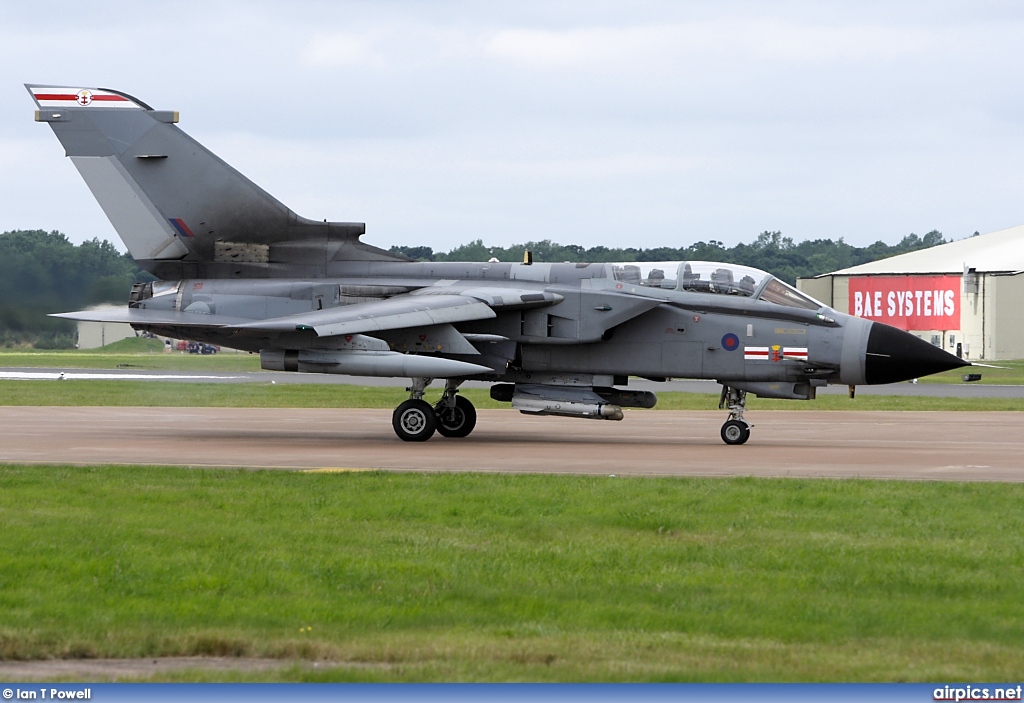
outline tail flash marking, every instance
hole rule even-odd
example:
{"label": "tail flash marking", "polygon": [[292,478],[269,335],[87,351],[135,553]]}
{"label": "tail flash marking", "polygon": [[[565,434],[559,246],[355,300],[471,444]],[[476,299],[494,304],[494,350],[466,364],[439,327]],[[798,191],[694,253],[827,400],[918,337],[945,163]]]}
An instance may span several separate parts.
{"label": "tail flash marking", "polygon": [[181,218],[170,218],[170,222],[181,236],[189,238],[193,238],[194,234],[187,225]]}
{"label": "tail flash marking", "polygon": [[128,102],[126,98],[118,95],[95,94],[87,90],[81,90],[74,94],[66,93],[56,93],[36,94],[35,97],[42,102],[72,102],[84,106],[88,105],[95,101],[100,102],[108,101],[113,102],[123,101]]}
{"label": "tail flash marking", "polygon": [[37,86],[30,86],[29,89],[40,108],[58,108],[87,107],[91,106],[109,108],[125,108],[148,109],[144,105],[139,103],[127,96],[110,90],[94,89],[79,89],[71,87]]}

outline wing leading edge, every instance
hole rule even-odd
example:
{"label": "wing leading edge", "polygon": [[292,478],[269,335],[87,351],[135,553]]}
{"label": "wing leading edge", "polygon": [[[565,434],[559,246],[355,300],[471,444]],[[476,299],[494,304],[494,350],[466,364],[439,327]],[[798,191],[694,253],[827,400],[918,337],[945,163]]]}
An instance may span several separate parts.
{"label": "wing leading edge", "polygon": [[239,325],[240,329],[255,329],[273,331],[314,330],[319,337],[327,337],[476,320],[492,319],[497,315],[487,304],[466,296],[458,295],[438,295],[434,296],[402,296],[379,301],[358,303]]}
{"label": "wing leading edge", "polygon": [[126,308],[59,313],[51,316],[80,321],[126,323],[141,326],[153,325],[183,327],[219,328],[223,329],[277,332],[313,330],[320,338],[406,328],[422,327],[493,318],[497,315],[488,305],[474,298],[457,295],[402,296],[379,301],[359,303],[263,320],[214,314],[185,312],[173,310]]}

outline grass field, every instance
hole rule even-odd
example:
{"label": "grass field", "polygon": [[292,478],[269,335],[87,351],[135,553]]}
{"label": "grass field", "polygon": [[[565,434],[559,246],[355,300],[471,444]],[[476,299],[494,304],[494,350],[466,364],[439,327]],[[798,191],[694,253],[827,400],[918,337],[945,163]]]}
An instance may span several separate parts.
{"label": "grass field", "polygon": [[[157,382],[74,380],[57,384],[44,382],[0,381],[0,405],[63,405],[263,407],[345,407],[394,408],[408,396],[401,387],[373,387],[333,385],[165,383]],[[163,370],[240,372],[260,370],[258,356],[245,354],[223,354],[204,356],[175,353],[163,354],[159,341],[141,338],[129,338],[95,350],[72,351],[0,350],[0,367],[90,368],[95,369],[133,368]],[[893,396],[861,396],[852,401],[843,396],[823,395],[812,403],[748,398],[749,410],[934,410],[1007,411],[1024,410],[1024,402],[1017,399],[908,398]],[[675,392],[660,392],[657,410],[717,410],[718,395]],[[985,369],[984,383],[1024,383],[1024,361],[1006,362],[1008,369]],[[492,400],[486,390],[468,388],[462,392],[480,409],[511,407]],[[960,376],[952,371],[924,380],[950,383],[959,382]],[[440,385],[428,389],[428,400],[440,397]]]}
{"label": "grass field", "polygon": [[[162,346],[158,341],[141,338],[129,338],[98,349],[65,351],[0,349],[0,367],[117,368],[136,368],[158,370],[207,371],[239,372],[260,370],[259,356],[251,354],[223,353],[205,356],[180,353],[162,353]],[[1024,385],[1024,360],[994,362],[1003,368],[979,368],[971,370],[982,374],[981,384]],[[920,379],[925,383],[962,383],[963,368]]]}
{"label": "grass field", "polygon": [[[750,479],[621,479],[533,476],[278,473],[125,467],[95,468],[0,466],[0,659],[185,656],[189,655],[267,656],[283,659],[280,670],[224,672],[179,671],[161,680],[410,681],[855,681],[1020,679],[1024,674],[1024,521],[1019,510],[1024,487],[1013,485]],[[66,405],[392,408],[407,397],[402,387],[70,381],[0,381],[0,405]],[[129,343],[97,352],[0,354],[0,365],[243,371],[259,367],[252,355],[199,356],[140,352]],[[809,403],[750,398],[749,410],[1024,410],[1021,400],[828,396]],[[659,393],[659,408],[717,411],[717,394]],[[509,408],[478,388],[464,392],[480,408]],[[318,670],[287,664],[292,659],[323,661]]]}
{"label": "grass field", "polygon": [[1024,360],[1008,360],[1006,361],[980,362],[981,363],[989,363],[1000,368],[979,367],[975,368],[964,368],[924,377],[919,380],[923,383],[962,383],[962,376],[969,372],[982,374],[982,379],[974,383],[987,384],[1018,385],[1024,384]]}
{"label": "grass field", "polygon": [[93,369],[135,368],[154,370],[211,371],[233,372],[261,370],[258,354],[222,353],[211,355],[197,355],[178,352],[163,353],[163,345],[158,340],[132,337],[96,349],[71,350],[0,349],[0,367],[88,368]]}
{"label": "grass field", "polygon": [[[371,386],[292,384],[224,384],[104,380],[26,381],[1,380],[0,385],[0,405],[15,406],[134,406],[197,407],[278,407],[393,408],[409,397],[402,386]],[[843,395],[823,395],[812,402],[749,398],[747,408],[752,411],[763,410],[825,411],[838,410],[909,410],[1024,411],[1024,400],[1012,398],[974,398],[875,396],[861,395],[852,400]],[[720,413],[717,394],[698,394],[678,392],[661,392],[655,410],[706,410]],[[487,389],[469,389],[462,391],[479,409],[509,409],[511,405],[492,400]],[[426,398],[432,402],[439,399],[443,386],[429,387]],[[629,414],[651,411],[626,409]]]}
{"label": "grass field", "polygon": [[178,679],[429,681],[514,680],[557,681],[838,681],[1017,680],[1024,674],[1024,485],[831,480],[653,479],[433,474],[248,472],[171,468],[2,466],[0,470],[0,658],[150,657],[205,654],[320,659],[329,666],[232,675],[189,672],[169,676]]}

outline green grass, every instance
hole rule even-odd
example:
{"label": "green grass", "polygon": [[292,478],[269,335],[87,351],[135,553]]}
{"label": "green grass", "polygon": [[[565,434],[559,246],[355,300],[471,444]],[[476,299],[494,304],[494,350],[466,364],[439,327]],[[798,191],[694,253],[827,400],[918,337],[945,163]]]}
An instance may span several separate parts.
{"label": "green grass", "polygon": [[230,675],[190,672],[167,676],[178,679],[436,681],[504,680],[687,681],[776,681],[1015,680],[1024,673],[1024,485],[840,480],[635,479],[553,476],[215,471],[177,468],[0,466],[0,658],[246,655],[326,660],[335,664],[319,670],[283,666],[279,671]]}
{"label": "green grass", "polygon": [[973,383],[1004,385],[1019,385],[1024,384],[1024,360],[993,361],[991,364],[1003,368],[991,368],[983,367],[958,369],[937,374],[919,379],[921,383],[963,383],[962,376],[967,373],[982,373],[982,380]]}
{"label": "green grass", "polygon": [[100,348],[84,350],[68,350],[0,349],[0,367],[80,368],[97,369],[133,368],[159,370],[240,372],[239,371],[260,371],[259,355],[224,352],[212,355],[199,355],[180,352],[163,353],[160,341],[141,338],[128,338]]}
{"label": "green grass", "polygon": [[[748,395],[747,409],[751,411],[768,410],[813,411],[1024,411],[1024,399],[1010,398],[973,398],[858,395],[853,401],[845,395],[822,394],[812,401],[763,399]],[[659,402],[655,409],[668,410],[690,410],[717,409],[719,396],[674,392],[658,393]]]}
{"label": "green grass", "polygon": [[[393,408],[409,397],[402,386],[373,386],[247,383],[243,384],[224,384],[105,380],[27,381],[1,380],[0,385],[0,405],[15,406],[155,406],[178,407],[262,407]],[[851,401],[844,395],[823,395],[813,401],[770,400],[749,397],[748,410],[834,411],[839,410],[903,410],[1024,411],[1024,400],[1011,398],[966,398],[875,396],[862,395]],[[655,410],[706,410],[718,412],[718,395],[675,392],[658,393],[659,402]],[[492,400],[487,389],[470,389],[461,392],[480,409],[509,409],[511,405]],[[433,403],[440,397],[442,386],[429,387],[426,398]],[[627,414],[649,412],[627,409]]]}
{"label": "green grass", "polygon": [[[231,372],[260,370],[259,355],[225,352],[214,355],[195,355],[177,352],[163,353],[161,344],[156,340],[141,338],[128,338],[97,349],[83,350],[68,350],[0,349],[0,367],[93,368],[137,367],[145,369],[195,371],[218,371]],[[981,384],[1024,385],[1024,360],[994,362],[1003,368],[958,369],[919,379],[925,383],[960,384],[965,370],[982,374]]]}
{"label": "green grass", "polygon": [[[157,382],[80,380],[62,382],[58,385],[40,382],[0,381],[0,405],[216,406],[221,407],[345,407],[394,408],[407,397],[402,387],[368,387],[335,385],[162,383]],[[90,368],[95,369],[133,368],[163,370],[239,372],[260,370],[257,355],[227,353],[208,356],[161,352],[159,341],[142,338],[128,338],[99,349],[78,351],[0,350],[0,367]],[[932,410],[1009,411],[1024,410],[1024,402],[1018,399],[870,396],[862,395],[853,401],[843,396],[823,395],[813,402],[768,400],[751,397],[747,407],[752,410]],[[675,392],[661,392],[657,409],[688,410],[717,409],[718,395]],[[1024,383],[1024,361],[999,362],[1008,369],[983,369],[983,383]],[[510,407],[491,400],[486,390],[468,389],[462,392],[481,409]],[[960,383],[960,372],[949,372],[921,380],[929,382]],[[428,400],[440,396],[439,386],[428,390]]]}

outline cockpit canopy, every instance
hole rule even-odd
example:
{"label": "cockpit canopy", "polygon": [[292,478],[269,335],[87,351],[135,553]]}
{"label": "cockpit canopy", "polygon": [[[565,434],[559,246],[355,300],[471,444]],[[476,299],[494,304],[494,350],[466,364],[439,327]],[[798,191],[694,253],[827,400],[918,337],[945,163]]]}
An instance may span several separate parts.
{"label": "cockpit canopy", "polygon": [[818,311],[824,305],[767,273],[757,269],[736,264],[702,261],[684,261],[680,262],[642,262],[618,264],[611,264],[613,276],[616,280],[628,285],[704,293],[749,297],[776,304]]}

